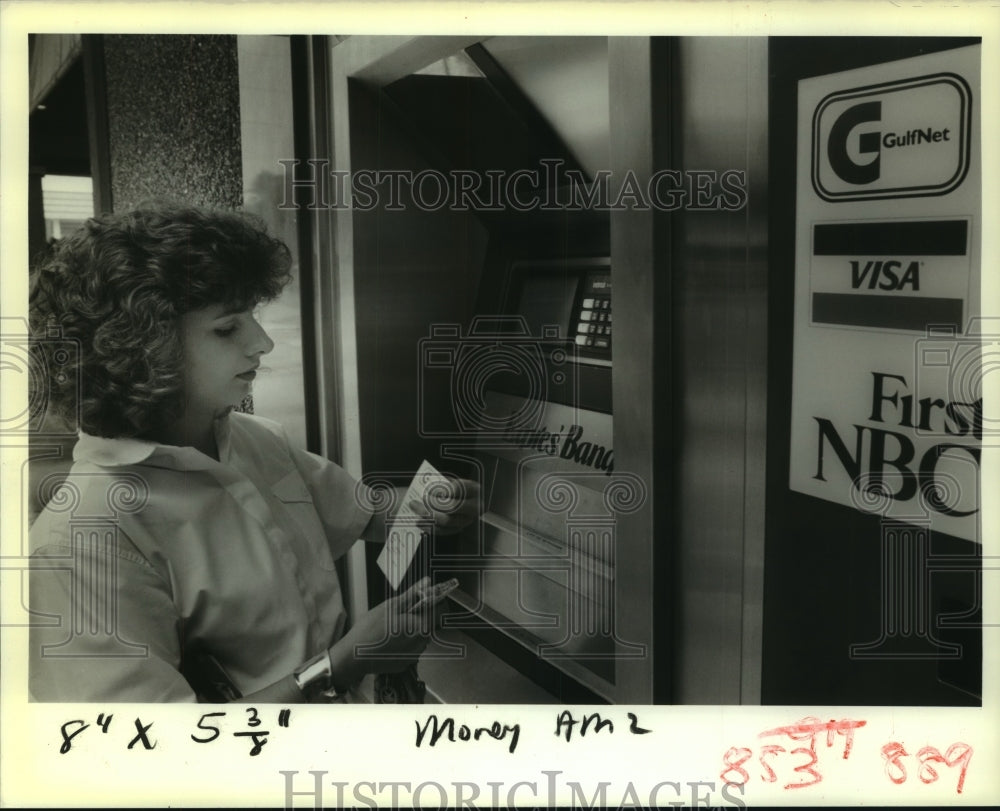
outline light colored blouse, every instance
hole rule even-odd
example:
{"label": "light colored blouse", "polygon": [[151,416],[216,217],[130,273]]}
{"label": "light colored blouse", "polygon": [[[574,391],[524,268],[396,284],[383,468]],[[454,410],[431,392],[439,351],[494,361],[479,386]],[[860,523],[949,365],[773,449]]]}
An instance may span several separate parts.
{"label": "light colored blouse", "polygon": [[240,694],[248,694],[282,678],[343,635],[346,618],[334,563],[361,535],[371,516],[367,491],[334,462],[292,447],[279,425],[257,417],[235,413],[216,421],[219,462],[196,450],[129,439],[104,439],[82,434],[74,450],[74,463],[66,483],[56,492],[30,531],[34,556],[29,600],[37,622],[31,633],[30,690],[36,701],[195,701],[197,695],[182,673],[199,651],[209,653]]}

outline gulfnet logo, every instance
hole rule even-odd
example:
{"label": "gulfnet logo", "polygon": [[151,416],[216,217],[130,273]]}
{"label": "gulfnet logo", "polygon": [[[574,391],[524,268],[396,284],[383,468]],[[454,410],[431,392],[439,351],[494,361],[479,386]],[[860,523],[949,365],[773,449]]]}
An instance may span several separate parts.
{"label": "gulfnet logo", "polygon": [[817,105],[813,118],[813,147],[812,182],[818,196],[830,201],[940,195],[948,193],[961,184],[968,170],[971,123],[971,92],[966,82],[958,75],[946,73],[839,91],[827,96]]}

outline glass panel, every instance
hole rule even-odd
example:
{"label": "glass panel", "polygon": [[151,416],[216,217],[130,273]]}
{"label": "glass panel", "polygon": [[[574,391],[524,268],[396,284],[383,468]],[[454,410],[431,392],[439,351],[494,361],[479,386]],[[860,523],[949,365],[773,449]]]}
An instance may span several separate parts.
{"label": "glass panel", "polygon": [[300,447],[306,447],[304,387],[296,219],[297,211],[278,209],[283,197],[283,175],[280,160],[294,158],[290,45],[287,36],[241,36],[237,38],[238,49],[244,210],[263,218],[272,234],[284,240],[291,250],[293,259],[293,278],[280,298],[262,308],[261,323],[275,343],[274,350],[263,359],[261,372],[254,384],[253,407],[257,414],[279,422],[284,426],[292,443]]}

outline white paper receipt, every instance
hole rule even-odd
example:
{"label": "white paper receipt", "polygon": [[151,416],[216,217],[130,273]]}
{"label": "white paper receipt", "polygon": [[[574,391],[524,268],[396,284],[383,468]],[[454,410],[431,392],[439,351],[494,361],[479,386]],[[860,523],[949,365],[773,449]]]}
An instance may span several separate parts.
{"label": "white paper receipt", "polygon": [[411,502],[424,503],[424,495],[427,489],[437,482],[448,482],[447,478],[438,472],[426,459],[419,468],[403,498],[401,506],[389,526],[386,543],[377,559],[377,563],[394,589],[398,589],[409,567],[421,541],[421,523],[426,524],[427,519],[422,517],[410,507]]}

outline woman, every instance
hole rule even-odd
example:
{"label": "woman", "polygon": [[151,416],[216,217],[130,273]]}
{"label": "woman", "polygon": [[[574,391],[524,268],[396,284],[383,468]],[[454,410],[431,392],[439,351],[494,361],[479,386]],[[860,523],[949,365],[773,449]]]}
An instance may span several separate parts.
{"label": "woman", "polygon": [[[34,335],[60,335],[58,342],[40,342],[36,348],[71,347],[73,362],[67,365],[65,352],[50,351],[50,405],[81,428],[72,470],[32,527],[31,609],[51,622],[32,628],[30,691],[37,700],[152,701],[223,698],[290,703],[343,693],[368,673],[401,670],[414,662],[428,642],[428,610],[418,605],[424,583],[369,610],[348,630],[334,563],[359,537],[384,541],[384,523],[372,515],[370,494],[337,465],[291,446],[279,425],[231,410],[248,394],[262,358],[274,345],[255,318],[254,307],[277,296],[290,276],[288,248],[241,215],[188,208],[158,208],[90,220],[81,231],[63,241],[33,280],[30,308]],[[459,529],[475,514],[475,485],[457,481],[451,501],[429,515],[441,531]]]}

